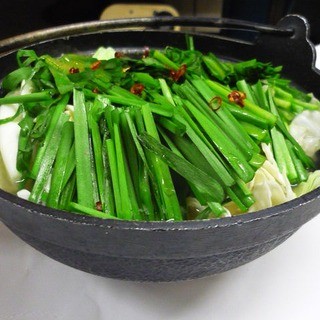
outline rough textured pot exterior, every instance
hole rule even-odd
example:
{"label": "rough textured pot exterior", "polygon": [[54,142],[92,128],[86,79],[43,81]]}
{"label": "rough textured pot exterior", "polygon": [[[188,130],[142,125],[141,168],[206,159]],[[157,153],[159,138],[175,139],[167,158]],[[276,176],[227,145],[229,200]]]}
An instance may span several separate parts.
{"label": "rough textured pot exterior", "polygon": [[[197,278],[225,271],[251,261],[271,250],[285,240],[301,226],[319,213],[320,191],[316,190],[304,196],[279,206],[250,214],[216,220],[173,222],[137,222],[101,220],[60,211],[33,204],[0,190],[0,218],[11,230],[28,243],[45,254],[67,265],[98,275],[122,279],[142,281],[172,281]],[[275,64],[284,66],[284,75],[291,79],[299,86],[307,91],[317,92],[320,85],[320,76],[314,68],[314,49],[307,39],[308,26],[302,17],[289,16],[280,21],[276,29],[255,25],[248,27],[261,33],[254,43],[228,39],[216,34],[210,35],[195,34],[195,47],[203,51],[213,51],[221,57],[231,60],[257,58],[263,61],[271,61]],[[0,42],[0,49],[8,51],[0,57],[0,78],[15,67],[15,50],[21,47],[32,47],[38,54],[47,53],[58,55],[64,52],[91,52],[101,45],[114,47],[120,50],[133,53],[141,52],[146,45],[155,48],[162,48],[167,45],[185,47],[185,38],[184,33],[158,30],[106,31],[102,21],[53,29]],[[197,24],[221,26],[231,25],[228,21],[197,20]],[[177,20],[158,20],[157,24],[179,24]],[[193,24],[195,20],[181,19],[180,24]],[[145,19],[143,25],[154,25],[150,21]],[[122,19],[122,25],[128,26]]]}

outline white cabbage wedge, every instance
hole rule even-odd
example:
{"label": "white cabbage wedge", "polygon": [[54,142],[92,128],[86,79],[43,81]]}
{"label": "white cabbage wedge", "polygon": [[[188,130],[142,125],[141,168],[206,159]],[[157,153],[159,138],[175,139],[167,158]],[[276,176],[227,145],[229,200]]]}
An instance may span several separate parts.
{"label": "white cabbage wedge", "polygon": [[296,198],[289,181],[285,174],[280,172],[276,162],[273,155],[270,145],[262,143],[262,148],[267,158],[262,167],[258,169],[252,181],[248,185],[256,201],[249,209],[249,212],[265,209],[288,201]]}
{"label": "white cabbage wedge", "polygon": [[[18,145],[20,130],[20,128],[18,124],[22,116],[18,116],[15,120],[0,126],[0,159],[1,157],[0,166],[2,166],[0,169],[1,174],[0,179],[0,188],[1,188],[9,192],[15,192],[17,187],[17,182],[20,179],[21,175],[16,168],[16,164],[18,149]],[[20,105],[16,104],[11,104],[9,105],[4,105],[0,106],[0,119],[4,119],[13,116],[17,111]],[[20,90],[17,90],[12,94],[17,95],[22,95],[31,93],[33,89],[32,82],[30,81],[23,81]]]}
{"label": "white cabbage wedge", "polygon": [[289,129],[291,134],[297,141],[308,156],[314,158],[315,154],[320,148],[320,132],[319,128],[320,120],[320,111],[314,110],[306,110],[296,116],[291,123]]}

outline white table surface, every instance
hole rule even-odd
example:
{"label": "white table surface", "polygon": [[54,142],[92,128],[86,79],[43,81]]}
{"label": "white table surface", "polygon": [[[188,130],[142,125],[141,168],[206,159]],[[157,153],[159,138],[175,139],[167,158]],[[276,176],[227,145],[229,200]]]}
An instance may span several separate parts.
{"label": "white table surface", "polygon": [[155,320],[159,319],[208,320],[216,319],[273,320],[320,320],[320,303],[319,299],[320,285],[320,216],[317,216],[281,245],[266,255],[248,264],[222,274],[203,279],[174,283],[135,283],[97,277],[63,265],[39,253],[12,234],[4,225],[0,225],[0,320],[102,320],[106,319]]}
{"label": "white table surface", "polygon": [[142,320],[160,320],[164,319],[175,320],[210,320],[214,319],[259,320],[320,320],[320,216],[317,216],[276,249],[256,260],[239,268],[208,278],[176,283],[138,283],[102,278],[82,272],[59,263],[41,254],[26,244],[9,231],[4,225],[0,223],[0,320],[115,320],[119,319]]}

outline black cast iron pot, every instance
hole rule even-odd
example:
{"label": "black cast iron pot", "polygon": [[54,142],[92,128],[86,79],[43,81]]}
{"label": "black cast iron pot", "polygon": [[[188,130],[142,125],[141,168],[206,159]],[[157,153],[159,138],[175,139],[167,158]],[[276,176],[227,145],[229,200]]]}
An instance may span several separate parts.
{"label": "black cast iron pot", "polygon": [[[123,279],[143,281],[174,281],[202,277],[229,270],[257,258],[271,250],[284,241],[304,224],[318,214],[320,202],[320,189],[279,206],[249,214],[216,220],[173,222],[135,222],[102,220],[51,209],[20,199],[13,195],[0,190],[0,219],[17,235],[35,248],[52,258],[70,266],[101,276]],[[92,52],[99,46],[112,46],[118,50],[129,52],[142,52],[144,47],[163,48],[167,45],[185,48],[185,33],[161,29],[129,30],[109,30],[113,28],[136,26],[156,28],[163,26],[213,26],[223,29],[245,29],[259,33],[252,43],[228,38],[219,33],[194,35],[195,48],[202,51],[212,51],[220,57],[231,60],[243,60],[253,58],[283,66],[283,74],[301,88],[319,95],[320,75],[314,68],[315,50],[308,40],[308,23],[300,16],[287,16],[274,27],[221,19],[167,18],[148,18],[142,19],[90,22],[40,31],[5,40],[0,43],[0,78],[15,68],[15,50],[24,47],[33,48],[39,54],[59,55],[64,52]]]}

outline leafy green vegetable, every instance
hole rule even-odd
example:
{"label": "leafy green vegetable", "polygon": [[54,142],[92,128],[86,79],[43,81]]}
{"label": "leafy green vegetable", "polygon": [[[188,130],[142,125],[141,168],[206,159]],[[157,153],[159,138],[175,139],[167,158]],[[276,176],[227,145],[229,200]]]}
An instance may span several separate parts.
{"label": "leafy green vegetable", "polygon": [[189,181],[196,185],[202,192],[207,197],[206,201],[209,202],[213,201],[221,203],[224,197],[223,190],[219,184],[211,177],[204,172],[182,158],[179,157],[156,141],[157,140],[146,134],[140,134],[139,138],[145,146],[157,156],[162,158],[167,164],[184,177]]}
{"label": "leafy green vegetable", "polygon": [[[21,117],[17,168],[22,174],[19,188],[27,188],[31,191],[30,200],[60,209],[104,219],[147,220],[183,220],[191,217],[185,207],[186,198],[195,198],[203,210],[192,219],[218,218],[263,207],[264,196],[260,200],[258,184],[252,185],[261,178],[277,188],[283,188],[274,181],[290,179],[291,184],[303,184],[311,179],[308,170],[313,169],[314,163],[289,132],[288,127],[293,118],[304,110],[320,110],[320,102],[311,95],[294,88],[288,80],[281,78],[281,66],[275,67],[270,63],[263,63],[255,59],[238,62],[224,61],[211,52],[205,53],[196,50],[192,37],[186,36],[188,50],[171,47],[146,51],[142,57],[124,55],[111,48],[99,48],[93,56],[68,53],[56,58],[48,55],[38,56],[33,50],[20,50],[17,54],[18,68],[3,78],[2,89],[6,95],[0,98],[0,104],[18,104],[18,110],[14,116],[0,118],[0,125]],[[31,93],[14,95],[25,83],[32,87]],[[273,147],[266,152],[265,143]],[[272,168],[266,158],[272,160]],[[291,195],[282,199],[292,199]],[[236,206],[234,211],[228,209]]]}

